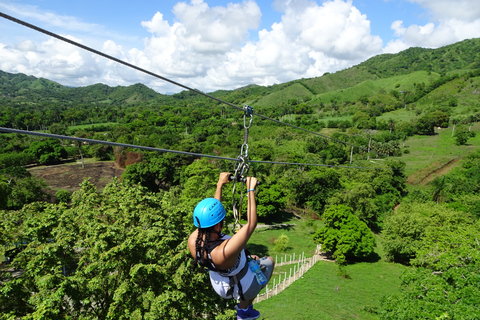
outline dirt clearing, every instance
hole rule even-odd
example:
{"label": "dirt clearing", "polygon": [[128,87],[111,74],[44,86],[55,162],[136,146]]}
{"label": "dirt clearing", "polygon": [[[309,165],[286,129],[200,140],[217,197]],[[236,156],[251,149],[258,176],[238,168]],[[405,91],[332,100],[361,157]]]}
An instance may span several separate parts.
{"label": "dirt clearing", "polygon": [[48,166],[41,166],[28,169],[29,172],[34,176],[44,179],[49,188],[48,193],[53,195],[59,190],[67,190],[71,192],[78,190],[80,185],[85,178],[89,178],[92,183],[96,185],[97,189],[101,190],[116,177],[120,178],[125,169],[118,168],[114,162],[107,161],[107,162],[85,162],[85,167],[83,170],[81,163],[72,163]]}

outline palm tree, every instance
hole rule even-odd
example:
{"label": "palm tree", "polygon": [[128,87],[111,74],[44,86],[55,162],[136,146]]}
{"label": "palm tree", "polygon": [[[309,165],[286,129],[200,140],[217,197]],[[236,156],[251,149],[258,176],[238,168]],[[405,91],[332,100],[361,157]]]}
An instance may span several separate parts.
{"label": "palm tree", "polygon": [[431,183],[433,187],[432,194],[432,200],[436,202],[436,203],[440,203],[446,197],[447,189],[448,186],[446,182],[445,176],[441,176],[443,177],[436,177]]}
{"label": "palm tree", "polygon": [[390,130],[390,134],[395,126],[395,122],[394,119],[390,118],[389,120],[388,118],[388,126]]}

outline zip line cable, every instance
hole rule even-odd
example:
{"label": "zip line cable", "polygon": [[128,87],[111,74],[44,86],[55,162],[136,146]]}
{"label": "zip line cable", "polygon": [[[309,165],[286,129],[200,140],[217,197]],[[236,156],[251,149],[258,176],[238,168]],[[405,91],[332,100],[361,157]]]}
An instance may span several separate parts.
{"label": "zip line cable", "polygon": [[165,149],[150,147],[127,144],[107,141],[76,137],[45,133],[40,132],[30,131],[15,129],[0,127],[0,132],[24,134],[49,138],[54,138],[59,139],[70,140],[89,143],[103,144],[108,145],[122,147],[141,149],[150,151],[167,152],[200,157],[206,157],[227,160],[234,161],[238,161],[238,159],[232,158],[209,155],[180,151]]}
{"label": "zip line cable", "polygon": [[[72,40],[61,36],[57,34],[31,24],[19,19],[13,17],[2,12],[0,12],[0,16],[11,21],[55,38],[80,48],[129,67],[157,78],[204,96],[237,109],[243,111],[243,108],[215,97],[196,89],[187,86],[162,76],[119,59]],[[367,151],[372,151],[379,155],[389,156],[364,147],[359,146],[337,139],[306,129],[287,123],[256,113],[252,113],[252,114],[262,118],[268,120],[316,135],[347,145]]]}
{"label": "zip line cable", "polygon": [[[244,109],[198,90],[187,86],[139,67],[81,44],[72,40],[66,38],[8,15],[0,12],[0,16],[4,18],[45,34],[83,49],[134,69],[160,79],[194,92],[232,107],[239,110],[244,110]],[[129,147],[153,151],[168,152],[195,156],[221,159],[233,161],[240,161],[243,159],[237,159],[208,155],[193,153],[164,149],[111,142],[105,141],[79,138],[41,133],[36,133],[17,129],[17,133],[27,134],[54,138],[81,141],[91,143],[97,143],[115,146]],[[317,135],[347,145],[369,151],[369,149],[343,141],[312,131],[265,116],[260,114],[254,113],[252,108],[251,114],[281,124],[285,125]],[[250,162],[276,164],[306,166],[342,167],[348,168],[369,169],[386,169],[384,168],[375,168],[352,166],[336,166],[320,164],[311,164],[284,162],[278,162],[250,160]],[[0,128],[4,132],[15,132],[7,128]],[[387,156],[381,153],[376,152],[377,154]]]}
{"label": "zip line cable", "polygon": [[45,34],[78,47],[85,50],[101,56],[134,69],[165,81],[207,97],[215,100],[222,103],[226,104],[239,110],[243,110],[243,109],[235,105],[214,97],[199,90],[187,86],[139,67],[109,55],[77,42],[61,36],[52,32],[33,25],[8,15],[0,11],[0,16],[4,18],[12,21],[27,27]]}
{"label": "zip line cable", "polygon": [[[77,141],[82,142],[100,144],[137,149],[160,152],[166,152],[187,155],[198,157],[202,157],[232,161],[243,161],[238,158],[232,158],[210,155],[189,152],[166,149],[128,144],[107,141],[76,137],[53,134],[31,131],[1,127],[0,128],[0,132],[30,135],[42,137]],[[366,169],[379,170],[386,170],[391,168],[369,167],[347,166],[333,165],[317,164],[299,163],[279,162],[271,161],[249,160],[249,162],[257,163],[272,164],[307,166],[333,167],[344,168]]]}

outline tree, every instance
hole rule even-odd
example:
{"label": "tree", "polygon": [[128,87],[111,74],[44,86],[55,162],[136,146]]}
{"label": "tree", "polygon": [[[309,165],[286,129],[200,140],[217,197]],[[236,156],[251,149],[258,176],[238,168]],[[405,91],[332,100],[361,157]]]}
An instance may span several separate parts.
{"label": "tree", "polygon": [[480,237],[480,226],[477,224],[453,231],[445,229],[429,238],[426,244],[418,253],[418,257],[412,263],[416,268],[412,269],[402,276],[402,290],[400,294],[383,297],[379,314],[381,319],[389,320],[406,319],[474,319],[479,317],[478,301],[480,301],[480,277],[478,273],[480,266],[480,245],[478,241]]}
{"label": "tree", "polygon": [[289,241],[288,235],[282,234],[277,238],[275,239],[274,244],[275,244],[274,249],[275,250],[279,252],[285,252],[288,247]]}
{"label": "tree", "polygon": [[63,203],[67,204],[70,202],[71,198],[71,193],[67,190],[58,190],[55,195],[55,202],[58,203]]}
{"label": "tree", "polygon": [[448,125],[450,118],[448,114],[444,112],[439,110],[434,111],[429,113],[423,116],[418,120],[416,125],[417,127],[417,133],[420,134],[432,135],[435,133],[434,130],[435,127],[443,127]]}
{"label": "tree", "polygon": [[295,177],[288,177],[284,184],[287,184],[289,190],[291,190],[297,204],[301,206],[306,206],[314,210],[320,217],[323,212],[326,204],[331,195],[341,188],[340,180],[340,176],[337,171],[329,168],[315,168],[313,169],[302,173]]}
{"label": "tree", "polygon": [[141,162],[139,162],[127,165],[125,172],[121,175],[124,182],[129,183],[139,184],[153,192],[157,192],[161,190],[167,191],[171,187],[180,183],[180,172],[183,165],[187,164],[186,158],[182,156],[170,154],[161,154],[154,153],[150,154],[144,154]]}
{"label": "tree", "polygon": [[191,230],[191,221],[184,207],[172,206],[159,194],[154,194],[139,186],[122,185],[117,179],[99,193],[89,181],[83,182],[80,190],[73,194],[70,208],[62,204],[42,204],[28,205],[14,215],[7,212],[2,215],[0,230],[10,230],[14,243],[26,243],[25,247],[14,259],[15,266],[23,271],[22,277],[13,277],[7,272],[3,272],[0,288],[0,312],[5,318],[62,319],[212,319],[232,303],[217,296],[209,287],[208,275],[194,266],[185,242]]}
{"label": "tree", "polygon": [[396,213],[387,218],[384,224],[383,235],[383,242],[386,258],[396,262],[410,264],[411,259],[417,258],[417,254],[425,245],[427,231],[431,234],[435,231],[441,232],[442,228],[448,227],[453,231],[472,223],[473,220],[470,214],[448,208],[446,204],[437,204],[433,202],[425,203],[414,203],[404,203],[398,208]]}
{"label": "tree", "polygon": [[469,139],[476,136],[476,132],[467,130],[467,128],[463,126],[462,126],[458,128],[457,129],[454,134],[455,140],[455,144],[458,145],[465,145]]}
{"label": "tree", "polygon": [[436,203],[440,203],[445,198],[448,187],[448,185],[446,182],[446,176],[441,176],[443,177],[436,177],[433,181],[432,179],[431,185],[433,186],[432,195],[432,200],[436,202]]}
{"label": "tree", "polygon": [[48,139],[43,141],[36,141],[32,142],[27,152],[35,156],[38,161],[42,164],[48,165],[58,163],[62,159],[69,157],[64,147],[62,147],[59,140]]}
{"label": "tree", "polygon": [[375,243],[375,239],[367,225],[354,215],[350,207],[343,205],[335,205],[327,208],[324,213],[323,220],[325,225],[315,233],[313,238],[315,242],[322,244],[322,250],[328,251],[332,252],[332,257],[336,259],[338,264],[344,264],[359,259],[366,258],[374,252]]}
{"label": "tree", "polygon": [[328,200],[328,203],[332,205],[337,205],[344,204],[350,207],[356,216],[361,220],[369,225],[375,225],[378,219],[377,215],[378,213],[378,209],[374,201],[376,194],[371,184],[367,183],[357,183],[347,189],[337,193]]}
{"label": "tree", "polygon": [[257,193],[256,197],[257,201],[257,211],[259,218],[264,219],[269,219],[273,218],[283,212],[286,206],[286,201],[284,192],[279,184],[271,184],[269,185],[263,185],[259,187],[260,189]]}

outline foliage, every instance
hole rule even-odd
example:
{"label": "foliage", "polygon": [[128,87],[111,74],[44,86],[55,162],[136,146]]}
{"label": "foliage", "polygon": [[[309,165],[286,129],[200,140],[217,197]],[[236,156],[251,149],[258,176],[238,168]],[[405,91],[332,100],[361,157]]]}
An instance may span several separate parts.
{"label": "foliage", "polygon": [[188,163],[184,157],[167,153],[168,154],[157,154],[152,153],[148,154],[144,154],[142,161],[128,165],[122,176],[123,181],[127,183],[139,184],[153,192],[157,192],[160,190],[168,190],[171,186],[178,185],[180,181],[180,173],[183,165]]}
{"label": "foliage", "polygon": [[3,168],[2,169],[11,167],[24,165],[29,164],[35,161],[35,156],[31,154],[25,153],[9,153],[5,154],[0,154],[0,168]]}
{"label": "foliage", "polygon": [[432,180],[431,184],[433,188],[432,191],[432,201],[433,201],[437,203],[443,202],[441,201],[444,200],[446,192],[447,192],[448,186],[446,182],[446,176],[442,176],[441,178],[437,177],[433,180]]}
{"label": "foliage", "polygon": [[315,233],[314,240],[318,243],[322,244],[322,250],[331,251],[333,256],[339,264],[343,264],[367,257],[374,252],[375,243],[375,239],[367,225],[354,215],[350,207],[343,205],[335,205],[327,208],[324,213],[323,218],[325,226]]}
{"label": "foliage", "polygon": [[[13,262],[23,273],[21,277],[15,277],[7,273],[2,274],[6,280],[0,286],[0,310],[5,317],[72,319],[151,319],[168,318],[175,319],[212,318],[227,307],[228,301],[221,299],[208,288],[208,276],[194,268],[185,242],[191,228],[185,219],[186,215],[182,208],[170,206],[159,194],[153,194],[140,187],[123,185],[116,181],[108,185],[100,195],[91,183],[85,181],[80,190],[74,193],[70,209],[62,204],[28,205],[18,213],[6,212],[2,221],[10,221],[14,215],[19,225],[12,230],[14,243],[26,241],[27,245],[15,258]],[[2,227],[12,229],[12,225],[7,226],[2,222]]]}
{"label": "foliage", "polygon": [[479,243],[480,233],[479,225],[453,231],[447,229],[443,232],[430,235],[427,245],[418,252],[418,258],[411,263],[417,267],[409,271],[402,276],[402,293],[395,295],[391,295],[383,299],[380,314],[381,319],[476,319],[480,314],[478,303],[480,296],[480,276],[478,272],[480,265]]}
{"label": "foliage", "polygon": [[12,180],[11,185],[11,190],[9,196],[9,205],[8,205],[10,209],[20,209],[23,205],[34,202],[47,200],[48,196],[43,190],[46,186],[45,181],[39,178],[35,177],[27,177],[29,178]]}
{"label": "foliage", "polygon": [[476,136],[476,133],[473,131],[468,131],[466,127],[461,126],[457,128],[454,134],[455,139],[455,143],[458,145],[464,145],[467,143],[468,139],[472,138]]}
{"label": "foliage", "polygon": [[46,183],[41,179],[36,177],[32,177],[28,171],[25,168],[17,166],[12,166],[2,170],[0,170],[0,209],[20,209],[23,205],[37,201],[43,201],[48,199],[48,195],[42,190],[46,187]]}
{"label": "foliage", "polygon": [[469,214],[450,209],[444,204],[436,204],[435,202],[423,203],[413,203],[402,203],[395,214],[388,217],[384,223],[383,236],[383,241],[386,257],[393,261],[409,264],[411,260],[417,257],[417,253],[425,246],[426,236],[431,233],[441,234],[445,227],[452,231],[460,229],[472,222],[472,218]]}
{"label": "foliage", "polygon": [[[471,39],[435,50],[412,48],[398,54],[377,56],[357,66],[318,78],[304,79],[267,87],[253,85],[231,91],[223,90],[211,94],[232,103],[254,105],[256,112],[350,143],[393,156],[402,156],[409,165],[410,173],[421,167],[423,158],[417,153],[426,147],[421,143],[441,137],[443,145],[425,151],[431,159],[440,155],[450,161],[451,155],[467,149],[454,146],[449,131],[436,129],[438,136],[414,137],[414,133],[435,134],[434,127],[445,127],[452,118],[452,123],[473,124],[480,119],[475,93],[480,88],[478,56],[479,40]],[[286,216],[285,211],[314,211],[320,217],[327,206],[348,205],[351,213],[376,231],[384,228],[385,246],[388,257],[393,260],[412,264],[441,232],[467,226],[472,215],[480,217],[480,177],[477,157],[466,160],[459,169],[421,189],[414,189],[409,197],[428,203],[422,208],[417,204],[401,203],[405,192],[405,163],[387,160],[371,165],[364,150],[280,126],[276,123],[255,118],[249,141],[251,157],[256,160],[317,163],[327,165],[347,165],[352,150],[354,165],[387,167],[393,170],[365,170],[261,164],[252,166],[251,173],[266,183],[257,189],[258,211],[262,222],[270,223]],[[0,98],[0,126],[46,131],[138,145],[230,157],[237,157],[244,133],[240,113],[194,93],[185,91],[171,96],[161,95],[141,85],[113,88],[100,84],[83,88],[67,88],[44,79],[0,72],[2,83]],[[118,208],[113,205],[114,200],[102,200],[93,205],[94,193],[84,198],[93,204],[82,204],[78,196],[70,209],[65,203],[50,206],[37,204],[26,206],[22,211],[5,213],[0,229],[2,244],[18,243],[23,231],[34,225],[38,233],[50,228],[69,236],[77,247],[72,251],[58,241],[58,234],[46,236],[47,242],[33,244],[35,237],[23,238],[31,242],[15,262],[28,262],[36,271],[34,281],[26,280],[9,292],[20,298],[6,302],[14,310],[47,310],[50,305],[58,307],[56,313],[37,316],[59,318],[71,311],[70,318],[81,318],[80,312],[90,312],[85,319],[111,302],[101,294],[100,283],[109,289],[105,291],[111,298],[113,281],[127,273],[120,262],[126,255],[118,259],[110,258],[130,245],[142,254],[147,251],[133,237],[145,235],[132,223],[121,224],[125,203],[130,197],[116,201]],[[197,202],[213,194],[219,171],[231,171],[231,165],[215,160],[195,161],[194,157],[166,154],[154,155],[130,152],[144,157],[142,161],[127,166],[124,183],[134,190],[145,188],[155,192],[155,209],[160,217],[181,212],[187,218]],[[14,134],[1,134],[0,139],[0,168],[10,172],[2,171],[0,179],[0,209],[20,209],[25,203],[44,199],[41,182],[11,171],[11,166],[30,164],[41,159],[28,148],[41,140]],[[158,273],[153,264],[122,278],[122,290],[115,296],[123,302],[114,301],[119,311],[129,308],[132,318],[152,307],[150,296],[158,292],[134,281]],[[105,264],[105,270],[93,262],[94,254],[84,258],[74,231],[65,231],[54,223],[57,216],[75,224],[70,229],[81,230],[93,248],[95,231],[108,259],[102,256],[97,259]],[[84,155],[108,160],[114,154],[111,146],[75,144],[64,148],[70,150],[69,156]],[[170,281],[162,294],[167,308],[180,299],[177,282]],[[76,296],[67,301],[80,306],[77,311],[62,303],[62,299],[79,288],[85,291],[79,303]],[[41,162],[52,163],[63,159],[54,155],[57,151],[38,146],[44,156]],[[65,251],[69,265],[60,261],[50,240]],[[87,285],[76,278],[90,263],[98,270],[89,269]],[[201,287],[205,284],[205,275],[187,276]],[[135,203],[144,213],[143,205],[150,204],[141,195]],[[231,207],[231,194],[225,191],[224,206]],[[259,243],[255,248],[264,253],[270,248]],[[82,221],[86,215],[99,226]],[[362,224],[352,218],[352,230]],[[104,215],[102,201],[112,213]],[[167,223],[178,224],[174,218],[164,218]],[[80,258],[85,259],[86,265],[76,266]],[[160,243],[153,239],[148,250]],[[410,154],[400,152],[407,144]],[[443,203],[439,209],[430,199]],[[209,298],[199,297],[199,301],[213,302]],[[35,258],[48,251],[48,258]],[[130,293],[138,295],[132,298],[121,298]],[[347,250],[354,240],[349,241],[342,249]],[[30,290],[40,293],[30,298]],[[300,246],[296,238],[291,247]],[[264,239],[263,243],[270,243],[272,237]],[[79,208],[92,211],[90,216]],[[148,209],[145,217],[154,216]],[[469,140],[475,146],[478,138]],[[51,268],[62,271],[48,273]],[[392,215],[397,204],[400,210]],[[176,297],[170,300],[169,291]],[[69,274],[66,278],[62,265]],[[190,225],[188,217],[185,228]]]}
{"label": "foliage", "polygon": [[270,184],[268,185],[261,185],[258,189],[260,190],[256,195],[257,205],[257,209],[258,217],[262,220],[267,221],[272,219],[281,214],[286,207],[286,201],[285,194],[282,188],[279,184]]}
{"label": "foliage", "polygon": [[354,213],[372,229],[377,229],[384,216],[389,215],[397,204],[401,201],[403,195],[406,189],[405,184],[405,176],[403,170],[405,163],[394,161],[388,161],[384,164],[392,169],[390,170],[380,170],[376,169],[368,170],[343,170],[340,175],[341,179],[342,188],[335,193],[328,199],[327,203],[331,205],[337,205],[344,204],[352,208]]}
{"label": "foliage", "polygon": [[36,141],[32,142],[27,152],[35,156],[38,162],[42,164],[54,164],[59,163],[61,159],[65,159],[68,155],[65,149],[58,140],[49,139],[44,141]]}
{"label": "foliage", "polygon": [[417,134],[434,135],[434,127],[443,127],[447,126],[449,122],[449,117],[447,113],[437,110],[420,117],[416,123]]}
{"label": "foliage", "polygon": [[55,199],[56,203],[62,203],[67,204],[70,202],[71,198],[71,193],[67,190],[58,190],[55,195]]}
{"label": "foliage", "polygon": [[[216,185],[220,171],[205,159],[194,162],[184,169],[181,179],[183,188],[179,201],[187,207],[192,209],[192,215],[193,213],[193,208],[202,200],[208,197],[213,197],[216,189]],[[227,210],[227,215],[229,211],[227,208],[231,206],[231,202],[228,201],[229,197],[225,197],[222,201],[222,203]]]}
{"label": "foliage", "polygon": [[289,241],[288,235],[282,234],[274,241],[274,250],[278,251],[279,252],[285,252],[288,247]]}
{"label": "foliage", "polygon": [[303,204],[312,209],[320,216],[323,212],[326,204],[331,195],[341,188],[340,179],[340,175],[334,169],[326,168],[319,168],[317,167],[310,170],[300,173],[284,182],[288,187],[288,188],[294,196],[297,203],[301,205]]}

